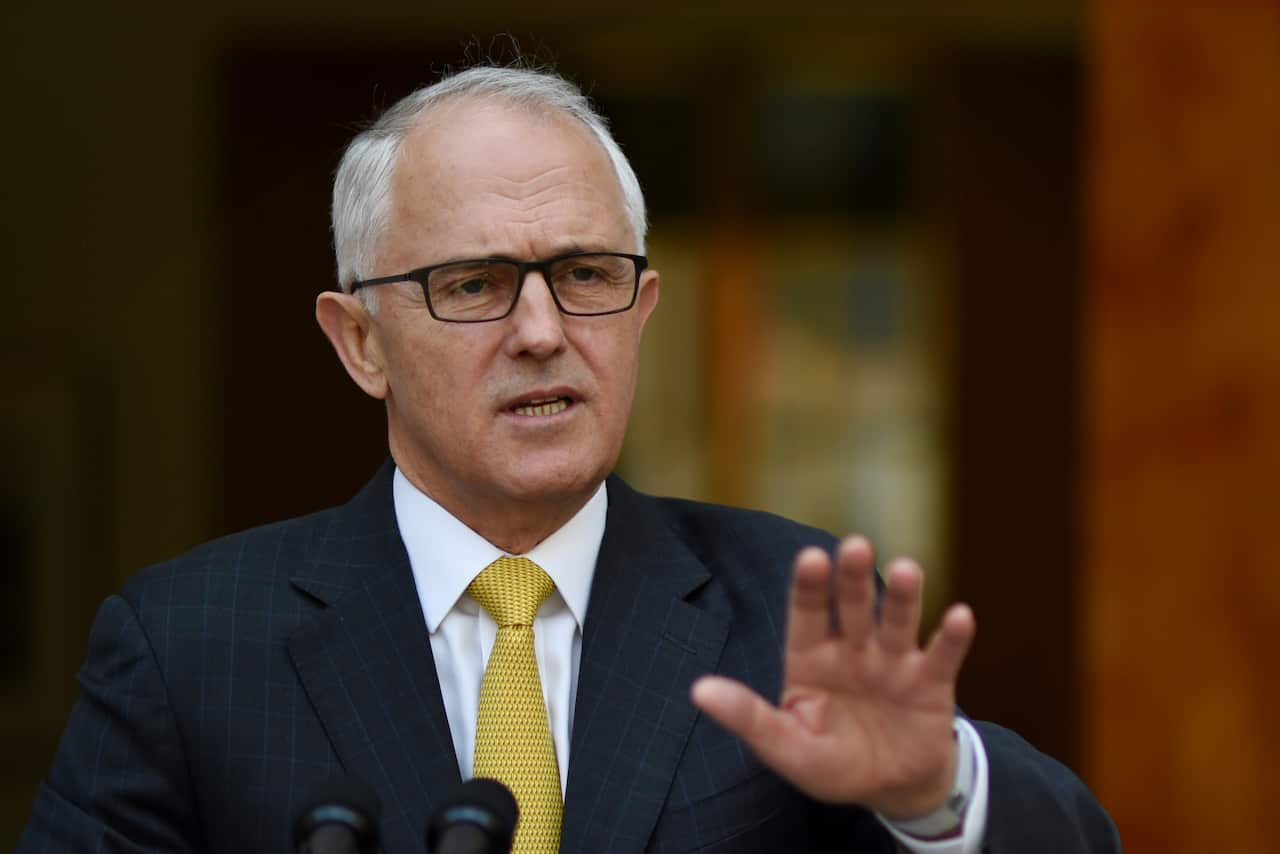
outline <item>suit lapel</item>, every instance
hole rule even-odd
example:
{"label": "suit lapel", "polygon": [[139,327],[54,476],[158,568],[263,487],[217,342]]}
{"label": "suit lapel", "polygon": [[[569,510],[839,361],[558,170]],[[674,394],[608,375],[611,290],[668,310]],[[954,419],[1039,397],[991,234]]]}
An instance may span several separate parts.
{"label": "suit lapel", "polygon": [[318,538],[309,564],[291,579],[294,587],[327,606],[312,620],[302,625],[289,640],[288,648],[304,688],[345,770],[373,785],[382,800],[382,848],[388,852],[420,851],[426,819],[460,780],[428,636],[409,562],[396,524],[392,498],[392,466],[388,463],[358,496],[338,511],[327,531]]}
{"label": "suit lapel", "polygon": [[[703,563],[658,514],[655,503],[614,478],[609,481],[609,511],[586,618],[572,737],[561,850],[565,852],[642,852],[665,801],[697,713],[686,697],[693,679],[715,669],[729,631],[728,605],[706,609],[689,604],[688,598],[713,584]],[[373,785],[382,799],[382,848],[389,853],[421,851],[424,822],[461,780],[412,570],[396,525],[392,497],[392,467],[388,463],[355,499],[339,511],[315,544],[309,561],[290,579],[295,588],[326,607],[291,636],[288,647],[301,682],[345,770]]]}
{"label": "suit lapel", "polygon": [[669,790],[697,713],[687,697],[694,678],[715,669],[728,633],[729,607],[706,610],[691,605],[686,598],[712,581],[704,565],[674,533],[658,513],[653,499],[636,494],[615,477],[608,484],[609,512],[586,617],[571,746],[561,852],[638,852],[644,849]]}

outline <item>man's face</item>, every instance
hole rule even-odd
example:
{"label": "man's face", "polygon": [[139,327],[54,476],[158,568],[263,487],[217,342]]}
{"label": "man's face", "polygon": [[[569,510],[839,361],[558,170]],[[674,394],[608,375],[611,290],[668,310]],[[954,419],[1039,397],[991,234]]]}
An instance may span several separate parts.
{"label": "man's face", "polygon": [[[465,521],[516,503],[580,503],[611,470],[619,453],[633,397],[642,329],[657,300],[657,274],[644,273],[636,306],[624,313],[590,318],[560,315],[541,273],[529,273],[514,312],[502,320],[473,324],[440,322],[429,315],[420,287],[412,282],[378,287],[379,308],[370,324],[370,343],[385,375],[390,444],[397,464],[413,482]],[[444,261],[488,257],[535,260],[579,250],[634,252],[638,248],[624,212],[621,191],[606,154],[587,129],[564,117],[536,116],[505,106],[458,103],[439,108],[404,138],[393,182],[392,217],[378,249],[375,275],[389,275]]]}

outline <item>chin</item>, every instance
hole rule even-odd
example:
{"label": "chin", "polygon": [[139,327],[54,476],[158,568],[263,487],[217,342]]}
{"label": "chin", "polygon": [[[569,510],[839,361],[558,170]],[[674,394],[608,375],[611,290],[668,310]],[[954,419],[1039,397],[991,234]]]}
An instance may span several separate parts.
{"label": "chin", "polygon": [[552,466],[537,465],[519,469],[511,473],[507,479],[508,491],[517,501],[554,501],[560,499],[569,499],[584,493],[592,492],[608,474],[612,466],[583,466],[583,459],[577,459],[574,465]]}

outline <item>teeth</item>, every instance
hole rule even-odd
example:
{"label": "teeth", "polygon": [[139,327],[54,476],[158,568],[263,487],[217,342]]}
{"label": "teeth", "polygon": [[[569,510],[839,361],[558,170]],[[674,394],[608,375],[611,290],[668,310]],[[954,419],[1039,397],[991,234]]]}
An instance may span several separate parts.
{"label": "teeth", "polygon": [[563,411],[568,408],[568,401],[562,398],[550,398],[542,401],[531,401],[530,403],[518,406],[513,409],[516,414],[524,416],[543,416],[552,415]]}

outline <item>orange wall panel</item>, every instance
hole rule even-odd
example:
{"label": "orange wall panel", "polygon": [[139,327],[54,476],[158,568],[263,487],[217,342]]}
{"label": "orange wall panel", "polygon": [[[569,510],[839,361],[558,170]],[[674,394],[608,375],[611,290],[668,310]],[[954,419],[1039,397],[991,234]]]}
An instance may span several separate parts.
{"label": "orange wall panel", "polygon": [[1089,779],[1118,822],[1129,852],[1264,851],[1274,848],[1274,783],[1280,762],[1276,709],[1280,708],[1280,3],[1154,4],[1094,3],[1091,31],[1091,253],[1085,322],[1086,562],[1084,597],[1085,754]]}

